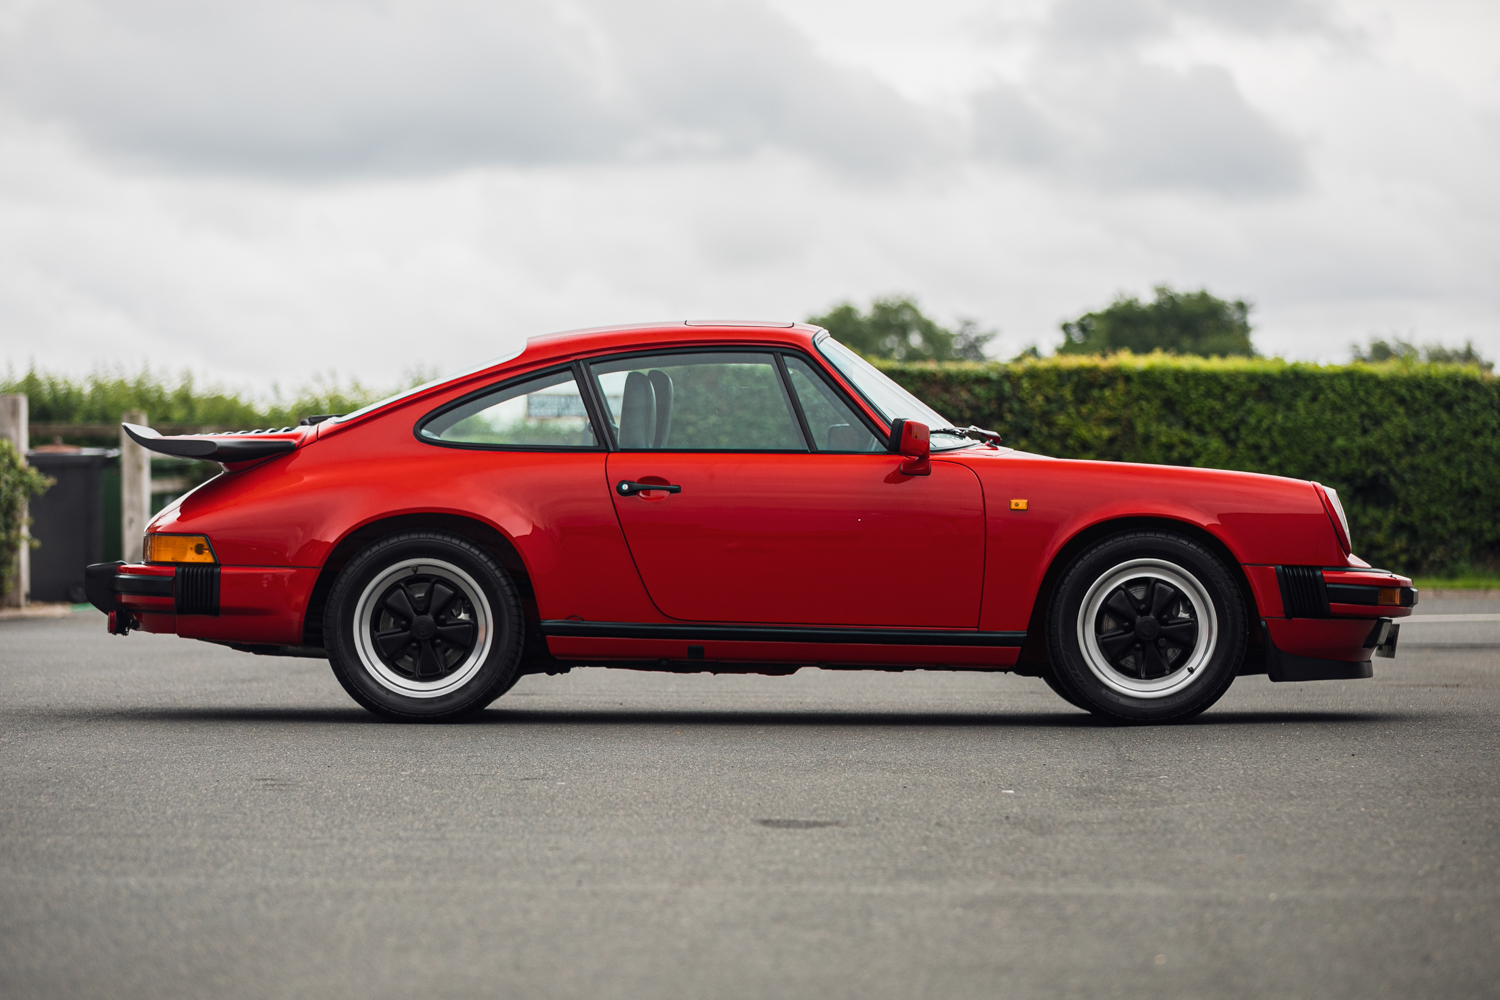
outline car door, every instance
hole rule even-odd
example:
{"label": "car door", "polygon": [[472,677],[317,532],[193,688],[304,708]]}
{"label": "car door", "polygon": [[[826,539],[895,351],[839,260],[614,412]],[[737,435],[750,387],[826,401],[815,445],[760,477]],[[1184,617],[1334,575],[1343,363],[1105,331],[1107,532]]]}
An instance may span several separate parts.
{"label": "car door", "polygon": [[643,354],[604,359],[589,366],[617,439],[607,463],[607,483],[629,548],[650,597],[664,615],[685,621],[934,628],[977,628],[984,558],[984,510],[979,479],[963,465],[935,460],[929,476],[902,476],[901,463],[810,360],[796,353],[746,347],[733,350]]}

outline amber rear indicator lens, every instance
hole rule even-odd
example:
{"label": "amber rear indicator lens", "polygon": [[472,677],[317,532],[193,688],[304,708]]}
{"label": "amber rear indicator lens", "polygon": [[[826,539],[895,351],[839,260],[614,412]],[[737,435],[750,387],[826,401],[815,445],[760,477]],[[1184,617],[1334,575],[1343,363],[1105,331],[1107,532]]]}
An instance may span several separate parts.
{"label": "amber rear indicator lens", "polygon": [[206,535],[193,535],[148,534],[145,540],[144,551],[145,561],[153,563],[215,563],[216,559]]}
{"label": "amber rear indicator lens", "polygon": [[1400,588],[1378,588],[1377,605],[1400,606],[1401,602]]}

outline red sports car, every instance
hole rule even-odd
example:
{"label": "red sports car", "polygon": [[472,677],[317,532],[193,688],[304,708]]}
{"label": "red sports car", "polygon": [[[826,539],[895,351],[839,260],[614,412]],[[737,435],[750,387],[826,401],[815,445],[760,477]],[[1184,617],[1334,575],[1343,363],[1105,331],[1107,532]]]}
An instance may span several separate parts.
{"label": "red sports car", "polygon": [[445,719],[483,709],[525,674],[592,665],[671,671],[790,673],[810,664],[828,668],[1009,670],[1043,678],[1072,705],[1108,718],[1145,722],[1184,718],[1207,709],[1243,673],[1284,681],[1371,677],[1371,655],[1394,655],[1399,618],[1417,602],[1410,581],[1355,557],[1336,491],[1310,482],[1237,472],[1054,459],[1001,447],[996,433],[951,424],[823,330],[799,324],[681,323],[536,337],[518,354],[343,415],[305,417],[297,428],[172,437],[127,424],[131,437],[155,452],[221,462],[227,471],[164,509],[147,527],[143,562],[89,567],[90,600],[110,615],[110,629],[174,633],[261,654],[326,656],[349,695],[371,711],[397,720]]}

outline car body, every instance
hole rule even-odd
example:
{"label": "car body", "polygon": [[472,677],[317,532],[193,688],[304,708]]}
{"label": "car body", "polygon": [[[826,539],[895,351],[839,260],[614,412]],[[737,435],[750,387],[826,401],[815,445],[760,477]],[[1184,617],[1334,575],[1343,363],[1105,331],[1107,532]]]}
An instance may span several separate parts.
{"label": "car body", "polygon": [[[687,671],[788,673],[803,666],[1011,670],[1045,677],[1067,699],[1099,714],[1150,721],[1202,711],[1205,692],[1183,702],[1165,681],[1193,658],[1224,687],[1238,674],[1267,673],[1272,681],[1370,677],[1372,652],[1394,653],[1396,618],[1409,614],[1417,596],[1409,579],[1371,567],[1352,553],[1336,493],[1314,483],[1242,472],[1056,459],[1003,448],[983,431],[942,429],[946,422],[815,326],[686,322],[534,337],[519,354],[346,415],[263,432],[170,437],[127,427],[149,449],[223,462],[226,472],[172,504],[147,525],[148,561],[90,567],[90,600],[111,615],[111,629],[172,633],[268,654],[329,655],[346,674],[373,656],[374,696],[350,693],[383,714],[410,719],[471,711],[525,673],[592,665]],[[452,567],[402,592],[400,572],[367,568],[386,595],[342,593],[339,580],[398,538],[417,576],[428,558]],[[487,674],[486,689],[432,712],[431,678],[482,655],[515,661]],[[1080,576],[1088,556],[1127,568],[1108,594]],[[1066,584],[1077,601],[1094,601],[1087,626],[1058,618]],[[417,615],[419,601],[453,600],[446,614]],[[382,645],[410,640],[409,651],[388,662]],[[366,616],[339,634],[334,613],[355,614]],[[479,632],[510,650],[479,650]],[[420,638],[441,626],[456,638]]]}

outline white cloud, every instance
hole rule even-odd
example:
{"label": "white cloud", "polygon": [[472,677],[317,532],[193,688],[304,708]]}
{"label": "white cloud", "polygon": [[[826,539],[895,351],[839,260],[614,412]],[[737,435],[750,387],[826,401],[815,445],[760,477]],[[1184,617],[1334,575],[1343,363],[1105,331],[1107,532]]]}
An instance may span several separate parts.
{"label": "white cloud", "polygon": [[1029,94],[1011,83],[999,83],[976,95],[974,102],[976,147],[980,155],[1028,168],[1063,172],[1076,179],[1106,188],[1206,191],[1230,196],[1280,194],[1296,191],[1305,178],[1302,148],[1247,105],[1228,73],[1220,67],[1197,66],[1183,73],[1122,59],[1109,67],[1093,67],[1085,78],[1059,73]]}
{"label": "white cloud", "polygon": [[788,24],[754,3],[657,0],[624,5],[543,0],[422,0],[226,3],[65,0],[23,10],[0,37],[0,84],[13,106],[38,120],[60,123],[99,149],[167,166],[238,173],[317,177],[440,171],[482,165],[543,165],[624,160],[675,154],[743,155],[764,148],[794,149],[840,168],[877,173],[931,157],[939,128],[932,114],[909,104],[873,76],[828,66]]}
{"label": "white cloud", "polygon": [[945,321],[966,315],[1002,330],[1001,352],[1057,343],[1057,322],[1162,281],[1252,300],[1261,349],[1332,360],[1374,331],[1475,344],[1500,356],[1500,193],[1490,176],[1500,156],[1500,81],[1492,52],[1471,42],[1495,28],[1472,8],[1387,5],[1376,10],[1277,3],[1250,10],[1207,0],[1144,1],[1108,33],[1060,28],[1090,9],[1036,0],[1005,9],[1004,36],[982,26],[981,0],[804,0],[496,5],[325,2],[252,6],[60,2],[0,6],[0,360],[78,371],[97,363],[147,361],[263,388],[331,369],[380,383],[415,365],[454,369],[508,350],[529,334],[580,326],[690,316],[805,317],[845,298],[909,291]]}

